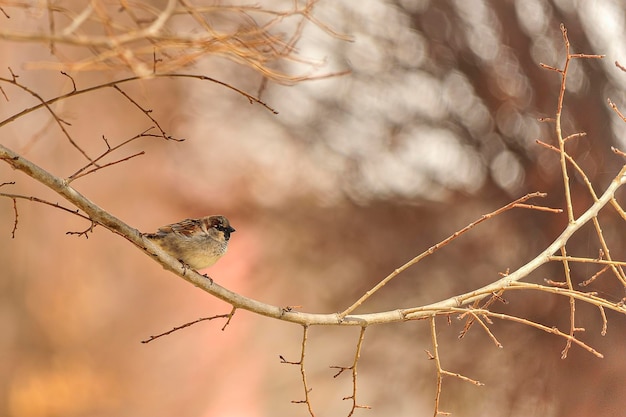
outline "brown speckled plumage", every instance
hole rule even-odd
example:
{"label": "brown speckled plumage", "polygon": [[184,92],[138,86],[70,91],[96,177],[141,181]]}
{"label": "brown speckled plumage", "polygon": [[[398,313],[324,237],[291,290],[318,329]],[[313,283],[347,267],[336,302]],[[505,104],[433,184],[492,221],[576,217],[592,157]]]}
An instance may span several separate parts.
{"label": "brown speckled plumage", "polygon": [[180,222],[160,227],[156,233],[145,234],[144,236],[160,247],[166,252],[180,260],[193,269],[201,269],[211,266],[225,254],[231,233],[236,230],[231,227],[227,218],[219,214],[198,219],[186,219]]}

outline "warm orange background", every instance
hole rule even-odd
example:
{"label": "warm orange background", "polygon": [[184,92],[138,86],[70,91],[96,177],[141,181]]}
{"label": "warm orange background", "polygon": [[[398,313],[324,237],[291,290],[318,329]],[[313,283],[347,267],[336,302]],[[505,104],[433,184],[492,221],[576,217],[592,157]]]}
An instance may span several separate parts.
{"label": "warm orange background", "polygon": [[[380,2],[320,4],[318,17],[355,37],[355,43],[344,43],[310,27],[303,34],[300,55],[327,59],[329,71],[352,68],[352,75],[288,87],[269,84],[261,97],[281,113],[277,116],[218,85],[194,80],[148,80],[120,86],[147,109],[170,135],[188,139],[183,142],[141,138],[111,157],[110,161],[145,149],[147,154],[75,181],[72,185],[95,203],[144,232],[189,217],[224,213],[236,229],[225,257],[207,271],[218,283],[249,297],[280,306],[301,306],[302,311],[328,313],[342,310],[392,270],[470,222],[528,192],[547,191],[546,205],[562,208],[562,184],[555,155],[533,143],[538,138],[553,143],[550,126],[535,119],[555,113],[558,75],[538,68],[539,61],[558,66],[563,58],[559,22],[567,24],[575,51],[608,54],[604,62],[575,63],[564,121],[569,133],[584,130],[589,134],[570,148],[600,191],[623,163],[608,147],[624,147],[624,125],[604,104],[607,96],[619,101],[626,76],[611,64],[616,60],[626,63],[622,49],[625,29],[610,18],[620,2],[598,1],[598,12],[540,0],[533,2]],[[13,239],[14,214],[11,199],[0,199],[0,414],[11,417],[74,416],[306,416],[306,406],[289,403],[303,398],[299,368],[280,363],[279,356],[298,361],[302,328],[239,311],[224,332],[221,321],[204,322],[144,345],[139,341],[197,318],[230,312],[229,306],[168,273],[126,241],[98,226],[86,238],[65,234],[89,227],[84,220],[40,204],[18,200],[19,223]],[[448,378],[444,384],[442,409],[462,416],[621,416],[626,408],[624,335],[626,318],[609,312],[608,336],[600,337],[601,320],[597,309],[578,304],[577,325],[588,330],[579,336],[606,356],[602,361],[574,346],[566,360],[559,359],[565,341],[516,324],[496,322],[491,328],[505,348],[498,350],[478,327],[458,341],[463,322],[438,322],[443,367],[486,383],[481,388]],[[546,247],[565,225],[565,216],[517,210],[487,223],[396,279],[361,309],[375,311],[426,304],[487,284],[508,268],[516,269]],[[432,414],[435,383],[434,369],[424,350],[431,349],[427,322],[371,327],[366,334],[359,371],[359,402],[374,408],[356,413],[373,416],[411,416]],[[103,135],[114,145],[153,125],[111,88],[58,103],[54,108],[74,138],[93,156],[104,151]],[[333,379],[332,365],[350,365],[359,329],[311,328],[306,366],[316,415],[347,415],[351,382],[348,374]],[[41,109],[0,129],[0,142],[57,175],[67,177],[86,163]],[[1,41],[0,61],[21,76],[19,81],[47,99],[71,90],[71,82],[55,71],[25,70],[23,63],[52,59],[46,46]],[[568,300],[531,293],[504,295],[509,304],[495,308],[568,331]],[[262,80],[254,72],[220,60],[203,60],[185,71],[215,77],[254,93]],[[17,181],[0,191],[34,196],[69,206],[62,199],[5,164],[0,164],[0,182]],[[0,96],[0,121],[36,103],[32,97],[5,83],[0,84],[10,101]],[[623,223],[609,211],[600,218],[615,259],[624,259]],[[572,240],[570,254],[596,257],[598,244],[591,229],[584,229]],[[75,73],[78,89],[112,80],[124,74]],[[12,12],[10,23],[0,17],[1,25],[47,27],[35,14]],[[625,292],[607,275],[590,289],[619,301]],[[577,214],[591,203],[579,178],[571,179]],[[528,278],[562,280],[562,268],[552,264]],[[573,277],[579,283],[597,271],[593,267],[574,266]]]}

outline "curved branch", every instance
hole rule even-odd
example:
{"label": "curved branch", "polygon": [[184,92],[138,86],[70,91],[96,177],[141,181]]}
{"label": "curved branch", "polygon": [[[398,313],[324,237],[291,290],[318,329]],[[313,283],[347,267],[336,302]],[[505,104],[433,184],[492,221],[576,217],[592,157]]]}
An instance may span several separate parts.
{"label": "curved branch", "polygon": [[[44,107],[48,108],[53,103],[75,96],[98,90],[107,87],[113,87],[125,83],[139,80],[143,78],[137,76],[133,76],[127,78],[121,79],[78,90],[74,88],[71,92],[57,96],[51,99],[45,101],[40,99],[41,103],[25,109],[5,119],[0,121],[0,127],[16,120],[27,114]],[[259,98],[248,93],[226,82],[213,78],[202,75],[188,74],[162,73],[160,74],[152,74],[151,77],[156,78],[194,78],[199,80],[212,82],[227,88],[245,97],[250,104],[257,103],[275,114],[279,113]],[[13,79],[0,77],[0,82],[4,82],[15,85],[30,92],[27,88],[18,83]]]}
{"label": "curved branch", "polygon": [[[105,211],[69,185],[67,181],[55,176],[0,144],[0,158],[12,166],[52,189],[87,214],[92,221],[122,236],[158,262],[166,269],[216,297],[229,303],[234,307],[243,309],[269,317],[303,325],[336,325],[361,326],[427,318],[437,311],[460,307],[481,299],[498,290],[509,288],[543,264],[550,261],[552,255],[563,246],[578,229],[597,215],[601,208],[611,201],[617,189],[626,182],[626,165],[622,168],[602,196],[577,219],[568,225],[561,235],[547,248],[532,260],[514,272],[482,288],[429,305],[420,307],[356,315],[347,315],[343,317],[339,313],[325,314],[306,313],[291,311],[242,296],[217,284],[211,279],[192,270],[181,268],[180,262],[143,237],[141,233]],[[606,305],[604,307],[616,309],[616,306]],[[586,294],[579,293],[580,298]]]}

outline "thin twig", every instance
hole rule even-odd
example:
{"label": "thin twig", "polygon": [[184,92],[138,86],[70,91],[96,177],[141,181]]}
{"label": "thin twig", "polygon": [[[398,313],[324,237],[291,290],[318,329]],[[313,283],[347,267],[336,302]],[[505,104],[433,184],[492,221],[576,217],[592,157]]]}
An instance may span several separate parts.
{"label": "thin twig", "polygon": [[[504,304],[507,302],[502,297],[504,290],[500,290],[500,291],[492,293],[482,306],[479,305],[482,300],[477,300],[472,304],[472,309],[488,309],[491,305],[497,301],[499,301]],[[468,317],[465,324],[458,337],[459,339],[463,338],[468,332],[472,326],[475,319],[474,317]],[[458,318],[463,319],[469,312],[465,314],[463,314]],[[502,276],[508,276],[509,272],[508,271]]]}
{"label": "thin twig", "polygon": [[345,370],[352,370],[352,394],[349,396],[343,398],[343,400],[352,400],[352,406],[348,416],[349,417],[353,415],[356,409],[360,408],[363,409],[370,409],[371,407],[366,405],[362,405],[358,404],[357,399],[357,365],[361,355],[361,351],[366,330],[366,326],[361,327],[361,328],[353,362],[351,366],[346,368],[341,368],[338,374],[334,375],[337,376]]}
{"label": "thin twig", "polygon": [[299,365],[304,391],[304,400],[292,400],[291,402],[295,404],[306,404],[308,410],[311,417],[315,417],[312,406],[309,393],[310,394],[311,389],[309,389],[306,375],[305,362],[305,356],[308,333],[308,326],[304,324],[303,329],[303,334],[301,346],[301,354],[299,362],[287,362],[281,355],[281,362],[289,364]]}
{"label": "thin twig", "polygon": [[167,140],[171,140],[181,142],[185,140],[185,139],[174,138],[173,136],[167,134],[155,118],[151,116],[152,110],[145,109],[127,93],[120,88],[116,83],[110,86],[117,91],[123,96],[132,104],[142,112],[145,116],[151,120],[161,133],[161,137]]}
{"label": "thin twig", "polygon": [[[56,102],[72,97],[92,92],[104,88],[136,81],[143,78],[134,76],[123,79],[117,80],[78,90],[75,89],[69,93],[63,94],[23,110],[11,116],[4,120],[0,121],[0,127],[5,125],[22,117],[27,114],[44,107],[48,107]],[[255,103],[259,104],[275,114],[279,113],[263,101],[258,98],[239,89],[225,82],[209,77],[202,75],[169,73],[153,74],[153,78],[190,78],[204,81],[208,81],[225,87],[245,97],[251,104]],[[12,73],[13,78],[8,78],[0,77],[0,82],[4,82],[16,85],[16,80],[18,77]]]}
{"label": "thin twig", "polygon": [[82,174],[75,175],[67,179],[69,182],[90,174],[95,172],[101,169],[127,161],[131,159],[145,154],[145,151],[141,151],[134,154],[124,158],[96,167],[90,170],[80,173]]}
{"label": "thin twig", "polygon": [[602,274],[608,270],[611,266],[612,265],[606,265],[606,266],[592,276],[588,279],[578,284],[579,286],[583,287],[587,286],[593,282]]}
{"label": "thin twig", "polygon": [[489,337],[494,343],[498,348],[503,348],[503,346],[497,339],[486,324],[485,324],[477,314],[471,310],[469,312],[472,316],[481,326],[485,331]]}
{"label": "thin twig", "polygon": [[559,208],[552,208],[543,206],[539,206],[530,204],[517,204],[516,203],[515,208],[521,208],[534,210],[548,212],[558,214],[563,212],[563,210]]}
{"label": "thin twig", "polygon": [[614,111],[622,120],[622,121],[626,122],[626,116],[618,109],[617,105],[613,102],[612,102],[610,98],[608,98],[607,101],[609,105]]}
{"label": "thin twig", "polygon": [[[598,197],[588,177],[584,171],[574,159],[569,154],[565,153],[565,157],[567,160],[581,177],[594,201],[598,201]],[[611,260],[610,250],[603,235],[599,221],[596,215],[592,220],[592,221],[602,248],[608,260]],[[626,287],[626,275],[622,269],[615,265],[612,265],[611,269],[616,278]],[[556,152],[561,152],[557,148],[538,140],[537,143],[547,148]],[[626,216],[624,218],[626,221]]]}
{"label": "thin twig", "polygon": [[[570,338],[567,339],[565,348],[563,350],[561,356],[562,360],[566,358],[570,348],[576,330],[575,323],[575,300],[573,297],[569,297],[570,315],[570,330],[569,332]],[[567,253],[565,245],[560,248],[563,259],[562,260],[563,267],[565,274],[565,280],[567,287],[570,291],[574,291],[571,279],[571,273],[568,260],[567,259]]]}
{"label": "thin twig", "polygon": [[626,266],[626,261],[619,261],[604,259],[585,258],[581,257],[567,256],[562,256],[554,255],[549,257],[549,261],[564,261],[585,263],[589,263],[609,265],[615,265]]}
{"label": "thin twig", "polygon": [[59,203],[54,203],[32,196],[28,196],[16,194],[4,193],[0,193],[0,197],[4,197],[9,198],[14,200],[17,199],[22,199],[44,204],[48,205],[55,208],[60,209],[64,211],[72,214],[87,220],[91,221],[90,217],[87,216],[80,213],[79,210],[69,208],[59,205]]}
{"label": "thin twig", "polygon": [[18,223],[18,217],[17,200],[14,196],[12,199],[13,203],[14,215],[14,223],[13,228],[11,234],[13,240],[15,237],[15,233],[17,229]]}
{"label": "thin twig", "polygon": [[[78,144],[72,137],[66,129],[65,126],[70,124],[59,117],[56,113],[50,106],[50,101],[46,101],[36,92],[17,81],[18,77],[14,74],[10,68],[9,69],[13,78],[8,79],[0,77],[0,81],[9,83],[21,89],[37,99],[40,103],[39,105],[33,106],[39,108],[44,107],[50,114],[64,135],[73,147],[79,151],[86,159],[90,161],[92,160],[88,155]],[[21,112],[10,117],[4,121],[0,122],[0,128],[8,121],[16,120],[19,116],[25,112]]]}
{"label": "thin twig", "polygon": [[48,18],[50,35],[50,53],[51,55],[55,55],[55,46],[53,38],[55,34],[55,23],[53,11],[51,7],[50,0],[46,0],[48,12],[47,14]]}
{"label": "thin twig", "polygon": [[[108,155],[137,139],[147,137],[160,138],[160,135],[153,134],[147,133],[155,127],[150,127],[142,132],[130,138],[123,141],[115,146],[111,147],[108,141],[103,134],[102,138],[107,148],[104,152],[97,157],[91,162],[87,164],[68,177],[68,181],[70,182],[86,174],[79,175],[91,166],[95,166],[97,168],[103,168],[104,166],[101,167],[97,165],[99,161]],[[115,163],[122,162],[121,160]],[[95,171],[94,169],[89,172]],[[139,156],[137,154],[133,156]],[[113,164],[107,164],[108,166]]]}
{"label": "thin twig", "polygon": [[434,314],[429,317],[430,325],[431,342],[433,351],[432,353],[428,352],[430,359],[434,361],[436,370],[437,378],[435,398],[435,402],[434,417],[441,415],[448,415],[451,413],[440,411],[440,405],[443,378],[445,376],[451,376],[473,384],[479,386],[485,385],[483,383],[467,377],[458,373],[455,373],[444,370],[441,365],[439,353],[436,326],[436,315]]}
{"label": "thin twig", "polygon": [[550,293],[569,298],[574,298],[594,306],[601,307],[612,310],[622,315],[626,315],[626,306],[622,304],[609,301],[605,298],[598,297],[596,293],[583,292],[576,290],[571,290],[568,288],[555,287],[532,283],[524,282],[513,282],[507,290],[507,291],[516,290],[533,290]]}
{"label": "thin twig", "polygon": [[154,336],[150,336],[146,339],[141,341],[141,343],[145,344],[164,336],[169,335],[177,331],[191,326],[197,323],[204,321],[209,321],[220,318],[228,318],[232,317],[232,314],[222,314],[220,315],[215,315],[213,316],[200,318],[195,320],[173,328],[171,330],[158,334]]}
{"label": "thin twig", "polygon": [[561,169],[563,180],[568,219],[571,224],[574,220],[574,217],[569,178],[566,162],[565,141],[571,137],[564,138],[562,131],[562,115],[563,105],[569,67],[571,60],[577,58],[599,59],[605,57],[602,55],[578,54],[570,54],[570,44],[565,26],[561,23],[560,27],[566,51],[566,59],[562,70],[558,68],[544,64],[539,64],[544,68],[559,73],[561,77],[561,81],[559,95],[557,103],[557,109],[555,117],[555,129],[559,148]]}
{"label": "thin twig", "polygon": [[236,310],[237,312],[237,307],[235,306],[233,306],[230,313],[229,312],[228,318],[224,325],[221,329],[223,331],[225,331],[226,327],[230,324],[233,317],[234,317]]}
{"label": "thin twig", "polygon": [[597,307],[599,308],[602,320],[603,323],[601,331],[601,335],[604,336],[608,333],[607,332],[608,323],[604,307],[600,306]]}
{"label": "thin twig", "polygon": [[566,50],[566,60],[562,71],[560,71],[561,75],[561,86],[560,88],[555,119],[555,127],[560,153],[560,161],[564,187],[568,219],[571,224],[574,220],[574,216],[571,198],[571,192],[569,182],[569,176],[566,164],[565,142],[563,138],[561,121],[564,97],[568,70],[571,58],[570,49],[570,44],[565,26],[562,23],[560,26]]}
{"label": "thin twig", "polygon": [[441,396],[443,379],[443,374],[439,356],[437,335],[436,332],[436,325],[435,320],[437,316],[433,315],[430,318],[430,326],[431,342],[433,351],[431,354],[431,359],[435,362],[436,376],[436,385],[435,400],[434,417],[436,417],[441,414],[447,415],[450,413],[441,412],[439,408]]}
{"label": "thin twig", "polygon": [[599,352],[575,337],[574,335],[565,333],[554,327],[549,327],[530,320],[518,317],[500,313],[496,313],[489,311],[485,311],[484,314],[491,317],[519,323],[542,330],[548,333],[557,335],[573,343],[578,345],[598,358],[603,358],[604,356]]}
{"label": "thin twig", "polygon": [[546,193],[535,192],[526,195],[492,212],[482,216],[478,219],[461,229],[442,241],[428,249],[395,270],[377,284],[354,303],[338,315],[342,318],[348,315],[395,277],[406,270],[410,267],[416,264],[426,257],[431,255],[457,238],[481,223],[506,211],[516,207],[518,205],[532,198],[539,197],[545,197]]}

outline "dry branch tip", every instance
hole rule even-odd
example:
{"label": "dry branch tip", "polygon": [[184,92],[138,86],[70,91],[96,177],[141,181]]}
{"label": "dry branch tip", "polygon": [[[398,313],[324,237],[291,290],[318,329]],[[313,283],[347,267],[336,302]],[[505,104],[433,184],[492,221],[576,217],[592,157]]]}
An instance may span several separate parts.
{"label": "dry branch tip", "polygon": [[195,320],[173,328],[171,330],[158,334],[154,336],[150,336],[146,339],[142,340],[141,343],[144,344],[149,343],[156,339],[169,335],[177,331],[191,326],[197,323],[204,321],[209,321],[220,318],[227,318],[229,321],[233,314],[233,312],[227,314],[216,315],[208,317],[200,318]]}

